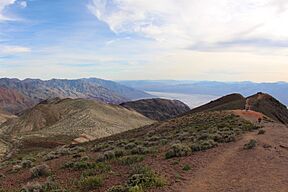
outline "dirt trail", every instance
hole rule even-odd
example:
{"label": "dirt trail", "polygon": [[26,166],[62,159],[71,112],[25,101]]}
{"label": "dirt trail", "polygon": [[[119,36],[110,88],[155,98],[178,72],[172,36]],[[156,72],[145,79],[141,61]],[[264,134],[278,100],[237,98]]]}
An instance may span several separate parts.
{"label": "dirt trail", "polygon": [[[288,128],[283,125],[275,123],[263,123],[266,133],[262,135],[258,135],[257,132],[251,132],[244,135],[241,139],[234,143],[229,144],[229,146],[222,150],[205,166],[194,173],[187,188],[180,191],[193,192],[272,192],[288,192]],[[250,150],[243,150],[243,145],[251,139],[255,139],[257,142],[257,147]]]}

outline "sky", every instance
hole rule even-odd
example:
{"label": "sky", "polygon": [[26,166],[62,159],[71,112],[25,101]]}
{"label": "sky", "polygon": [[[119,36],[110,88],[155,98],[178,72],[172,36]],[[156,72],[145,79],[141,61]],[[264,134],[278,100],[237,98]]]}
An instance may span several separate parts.
{"label": "sky", "polygon": [[236,81],[273,82],[278,81],[288,81],[288,0],[282,0],[148,0],[0,0],[0,77],[31,78],[49,79],[54,78],[69,78],[96,77],[115,80],[162,79]]}

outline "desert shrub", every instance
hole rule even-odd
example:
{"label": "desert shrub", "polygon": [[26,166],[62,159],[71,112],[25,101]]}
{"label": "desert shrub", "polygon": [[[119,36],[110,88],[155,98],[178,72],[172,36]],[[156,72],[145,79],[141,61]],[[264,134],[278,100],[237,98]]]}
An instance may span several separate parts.
{"label": "desert shrub", "polygon": [[258,132],[259,136],[261,134],[265,134],[266,131],[264,129],[260,129]]}
{"label": "desert shrub", "polygon": [[113,146],[112,146],[108,143],[100,143],[102,144],[98,144],[91,148],[91,151],[98,152],[102,150],[102,151],[113,150]]}
{"label": "desert shrub", "polygon": [[150,151],[149,150],[147,147],[139,146],[138,146],[134,148],[131,150],[132,155],[133,154],[146,154]]}
{"label": "desert shrub", "polygon": [[209,139],[211,140],[206,140],[195,142],[197,143],[192,144],[191,149],[193,151],[201,151],[206,150],[212,148],[218,144],[213,140]]}
{"label": "desert shrub", "polygon": [[125,149],[132,149],[137,146],[135,143],[132,142],[128,143],[125,147]]}
{"label": "desert shrub", "polygon": [[114,158],[115,158],[115,151],[112,150],[104,152],[105,161],[106,160],[110,160]]}
{"label": "desert shrub", "polygon": [[51,172],[51,171],[48,165],[44,164],[43,164],[36,166],[30,169],[31,177],[32,178],[34,178],[44,176],[48,176]]}
{"label": "desert shrub", "polygon": [[168,140],[166,139],[161,139],[160,142],[161,145],[166,145],[168,142]]}
{"label": "desert shrub", "polygon": [[19,191],[22,192],[43,192],[43,188],[41,184],[37,182],[33,182],[35,183],[28,183]]}
{"label": "desert shrub", "polygon": [[80,161],[87,161],[91,158],[88,156],[85,156],[81,157]]}
{"label": "desert shrub", "polygon": [[204,132],[205,133],[200,133],[198,139],[199,140],[205,140],[209,139],[209,134]]}
{"label": "desert shrub", "polygon": [[15,173],[21,170],[22,168],[22,166],[20,165],[13,165],[11,172],[14,173]]}
{"label": "desert shrub", "polygon": [[76,170],[91,169],[96,167],[96,163],[92,163],[83,161],[78,161],[80,162],[68,162],[64,164],[63,168],[67,168]]}
{"label": "desert shrub", "polygon": [[253,139],[252,139],[247,143],[245,144],[243,148],[247,150],[248,149],[252,149],[256,147],[257,141]]}
{"label": "desert shrub", "polygon": [[130,156],[125,156],[120,158],[119,161],[122,165],[130,165],[140,162],[144,160],[144,156],[140,155],[128,155]]}
{"label": "desert shrub", "polygon": [[47,154],[43,157],[44,162],[45,161],[47,161],[59,158],[61,156],[59,155],[54,152],[51,152]]}
{"label": "desert shrub", "polygon": [[162,138],[158,137],[160,136],[154,135],[150,137],[149,136],[148,141],[158,141]]}
{"label": "desert shrub", "polygon": [[[95,174],[100,172],[101,173],[106,172],[111,170],[111,167],[107,164],[103,162],[92,163],[90,162],[81,161],[77,162],[68,162],[64,164],[63,168],[71,169],[76,170],[81,170],[94,169],[92,170],[96,173]],[[88,177],[88,174],[87,175]]]}
{"label": "desert shrub", "polygon": [[165,157],[167,159],[175,157],[178,157],[187,156],[191,154],[191,149],[187,145],[181,144],[175,144],[168,150],[170,151],[166,152]]}
{"label": "desert shrub", "polygon": [[92,190],[100,188],[103,184],[104,180],[103,177],[98,175],[99,176],[93,176],[85,177],[81,179],[80,178],[79,185],[83,190]]}
{"label": "desert shrub", "polygon": [[115,157],[118,158],[124,156],[125,152],[123,149],[116,149],[114,153],[115,153]]}
{"label": "desert shrub", "polygon": [[33,166],[33,162],[30,160],[23,160],[21,163],[21,167],[24,168],[31,168]]}
{"label": "desert shrub", "polygon": [[129,190],[127,186],[119,185],[115,185],[117,186],[114,186],[107,190],[107,192],[130,192],[127,190]]}
{"label": "desert shrub", "polygon": [[133,187],[138,186],[141,188],[143,187],[145,190],[145,188],[156,187],[161,187],[165,185],[166,183],[166,181],[153,172],[149,167],[143,166],[138,166],[134,168],[134,173],[128,178],[128,182],[127,183],[129,187]]}
{"label": "desert shrub", "polygon": [[144,192],[143,188],[140,186],[136,185],[136,186],[129,187],[128,192]]}
{"label": "desert shrub", "polygon": [[190,165],[186,164],[187,165],[184,165],[182,169],[183,171],[187,171],[191,170],[191,169]]}
{"label": "desert shrub", "polygon": [[0,173],[0,179],[5,178],[5,175],[2,173]]}

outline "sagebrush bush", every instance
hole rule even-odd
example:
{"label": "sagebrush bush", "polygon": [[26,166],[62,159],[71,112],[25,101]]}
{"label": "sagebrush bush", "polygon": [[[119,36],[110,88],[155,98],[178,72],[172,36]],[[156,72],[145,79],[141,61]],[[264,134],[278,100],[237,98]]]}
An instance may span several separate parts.
{"label": "sagebrush bush", "polygon": [[43,192],[43,187],[40,183],[36,182],[32,183],[28,183],[22,188],[20,192]]}
{"label": "sagebrush bush", "polygon": [[260,129],[258,132],[259,136],[261,134],[265,134],[266,131],[264,129]]}
{"label": "sagebrush bush", "polygon": [[253,139],[252,139],[247,143],[245,144],[243,148],[247,150],[248,149],[252,149],[256,147],[257,141]]}
{"label": "sagebrush bush", "polygon": [[36,166],[30,169],[31,177],[32,178],[34,178],[44,176],[49,176],[51,172],[51,171],[48,165],[44,164],[43,164]]}
{"label": "sagebrush bush", "polygon": [[131,150],[132,155],[133,154],[146,154],[150,151],[149,150],[147,147],[139,146],[138,146],[134,148]]}
{"label": "sagebrush bush", "polygon": [[166,183],[166,181],[161,177],[154,173],[149,167],[143,166],[138,166],[136,167],[135,167],[133,172],[135,172],[128,178],[128,182],[127,183],[129,187],[133,187],[138,186],[145,189],[145,188],[156,187],[161,187],[165,185]]}
{"label": "sagebrush bush", "polygon": [[123,165],[130,165],[140,162],[144,160],[144,156],[140,155],[128,155],[130,156],[126,156],[119,158],[119,162]]}
{"label": "sagebrush bush", "polygon": [[183,166],[182,170],[187,171],[191,170],[191,169],[190,165],[187,164]]}
{"label": "sagebrush bush", "polygon": [[184,144],[174,144],[174,146],[173,144],[167,153],[166,151],[165,158],[167,159],[175,157],[180,157],[187,156],[191,154],[191,150],[190,147]]}
{"label": "sagebrush bush", "polygon": [[22,160],[21,165],[22,168],[31,168],[33,166],[33,162],[30,160]]}
{"label": "sagebrush bush", "polygon": [[103,177],[98,175],[99,176],[91,176],[83,178],[79,181],[79,186],[84,190],[92,190],[100,188],[103,184],[104,180]]}
{"label": "sagebrush bush", "polygon": [[119,185],[115,185],[117,186],[114,186],[107,190],[107,192],[129,192],[129,190],[127,186]]}

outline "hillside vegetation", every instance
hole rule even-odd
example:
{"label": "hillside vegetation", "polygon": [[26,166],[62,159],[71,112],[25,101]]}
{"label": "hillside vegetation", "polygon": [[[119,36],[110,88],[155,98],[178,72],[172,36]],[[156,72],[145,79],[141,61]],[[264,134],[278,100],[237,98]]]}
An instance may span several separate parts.
{"label": "hillside vegetation", "polygon": [[[228,112],[209,112],[205,113],[191,114],[178,118],[122,133],[98,140],[94,142],[80,146],[71,146],[61,147],[46,153],[42,153],[37,155],[27,154],[23,157],[18,156],[14,162],[22,164],[25,159],[34,159],[31,166],[36,165],[41,165],[45,161],[49,168],[49,174],[45,174],[35,177],[31,177],[27,168],[23,167],[13,173],[9,173],[10,161],[5,164],[5,168],[1,171],[6,177],[0,182],[5,189],[19,189],[27,187],[32,187],[27,185],[27,180],[31,182],[39,182],[38,187],[45,188],[49,180],[48,175],[52,176],[54,187],[59,190],[72,190],[111,191],[137,191],[157,189],[170,185],[173,181],[173,177],[162,174],[161,166],[157,168],[148,166],[150,161],[160,163],[157,165],[165,165],[173,163],[170,159],[183,157],[187,157],[199,151],[204,151],[217,146],[222,143],[234,142],[242,133],[256,129],[257,127],[245,120]],[[13,187],[9,185],[14,179],[10,180],[12,175],[20,181]],[[65,174],[66,182],[60,182]],[[189,170],[189,167],[184,168]],[[42,179],[47,178],[47,181]]]}

